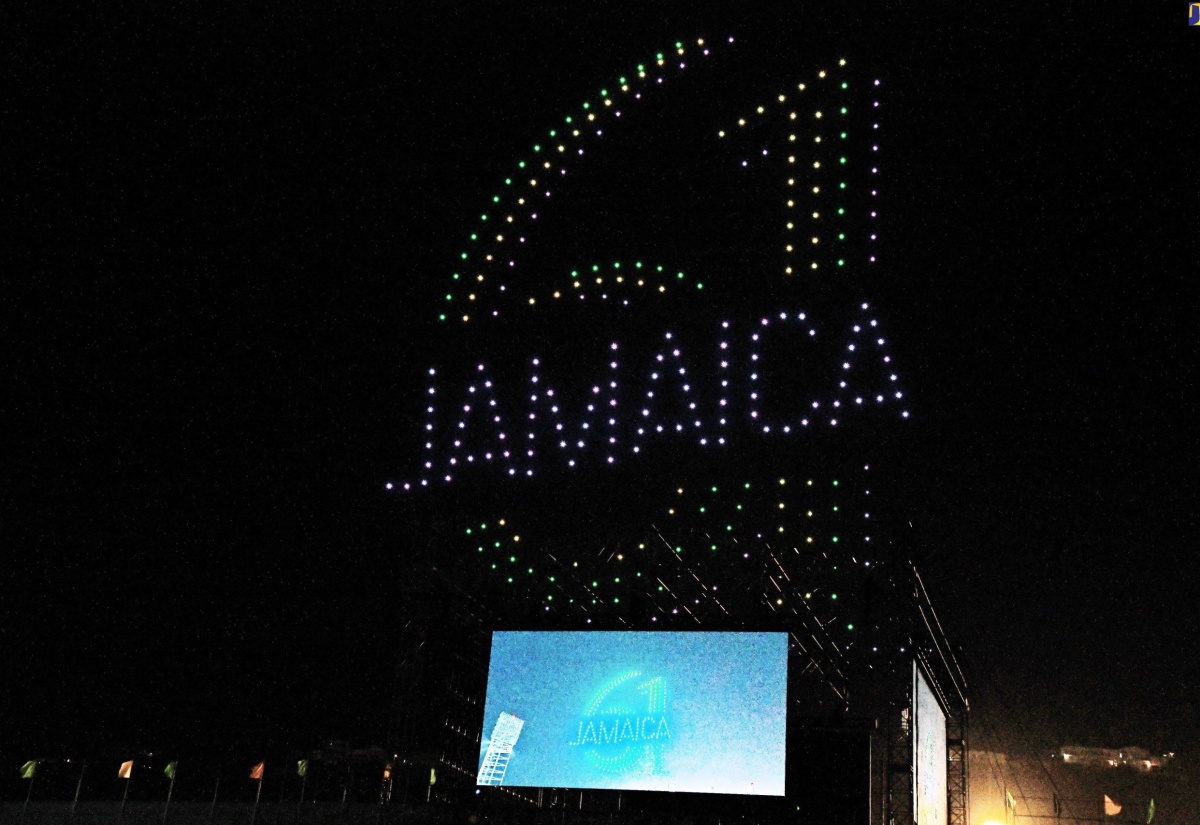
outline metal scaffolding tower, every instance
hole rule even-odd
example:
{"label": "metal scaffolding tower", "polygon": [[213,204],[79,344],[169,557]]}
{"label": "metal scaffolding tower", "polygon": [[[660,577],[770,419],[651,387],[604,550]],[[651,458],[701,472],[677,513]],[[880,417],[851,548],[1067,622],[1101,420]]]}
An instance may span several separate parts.
{"label": "metal scaffolding tower", "polygon": [[477,785],[502,785],[506,769],[524,723],[523,719],[502,711],[492,732],[491,738],[477,777]]}

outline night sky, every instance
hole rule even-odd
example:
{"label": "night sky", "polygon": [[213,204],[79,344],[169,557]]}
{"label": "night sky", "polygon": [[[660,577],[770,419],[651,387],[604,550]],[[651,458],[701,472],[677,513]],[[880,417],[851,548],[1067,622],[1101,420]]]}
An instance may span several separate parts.
{"label": "night sky", "polygon": [[386,4],[248,11],[44,11],[15,23],[18,44],[4,59],[10,165],[5,360],[2,532],[6,559],[0,578],[0,766],[7,781],[24,759],[108,747],[221,749],[264,740],[300,747],[330,737],[371,744],[385,731],[399,600],[421,541],[382,484],[412,465],[413,399],[434,345],[434,307],[458,245],[500,170],[542,125],[613,74],[684,37],[737,35],[738,51],[722,58],[797,73],[840,53],[876,68],[887,84],[889,236],[883,243],[893,280],[884,297],[913,403],[903,504],[931,596],[968,666],[978,716],[1014,750],[1074,742],[1195,752],[1200,744],[1196,499],[1195,300],[1183,207],[1194,207],[1195,151],[1178,151],[1186,75],[1200,45],[1183,46],[1183,3],[1160,18],[1119,25],[1058,5],[1046,17],[992,6],[907,10],[893,3],[868,18],[797,2],[788,11],[669,16],[665,6],[485,4],[412,10]]}

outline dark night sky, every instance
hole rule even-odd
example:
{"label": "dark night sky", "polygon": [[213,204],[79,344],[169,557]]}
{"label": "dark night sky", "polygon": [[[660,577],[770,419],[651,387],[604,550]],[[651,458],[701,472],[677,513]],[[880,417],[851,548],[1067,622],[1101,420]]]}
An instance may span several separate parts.
{"label": "dark night sky", "polygon": [[1082,17],[1085,6],[1057,7],[1046,17],[995,7],[906,10],[892,3],[870,19],[798,2],[784,15],[737,12],[679,19],[626,4],[560,7],[489,4],[411,12],[385,4],[264,12],[41,12],[14,25],[19,46],[5,57],[5,117],[17,184],[5,186],[16,261],[6,271],[3,491],[4,570],[0,574],[0,754],[15,764],[38,754],[108,744],[340,736],[370,741],[382,727],[393,660],[388,633],[413,540],[380,483],[404,464],[413,371],[425,361],[429,311],[452,252],[496,172],[543,122],[614,71],[680,37],[736,33],[742,52],[807,69],[813,61],[797,44],[825,44],[877,63],[890,95],[895,285],[888,297],[917,409],[906,504],[934,600],[978,678],[978,711],[999,723],[1017,706],[1028,716],[1029,744],[1070,740],[1195,750],[1200,741],[1194,607],[1200,600],[1195,513],[1195,294],[1183,282],[1197,267],[1183,240],[1196,182],[1194,151],[1177,151],[1185,82],[1197,45],[1182,46],[1182,10],[1124,25]]}

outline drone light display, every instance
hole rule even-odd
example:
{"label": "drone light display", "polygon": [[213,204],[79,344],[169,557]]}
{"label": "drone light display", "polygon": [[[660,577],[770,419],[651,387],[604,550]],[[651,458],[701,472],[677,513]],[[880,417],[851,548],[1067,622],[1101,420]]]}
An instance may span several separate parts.
{"label": "drone light display", "polygon": [[[581,263],[548,278],[538,264],[535,237],[539,219],[557,207],[556,187],[588,162],[603,162],[599,142],[620,129],[634,108],[649,106],[661,87],[686,72],[690,58],[708,59],[716,47],[700,37],[692,47],[680,42],[606,84],[538,137],[508,171],[469,231],[451,274],[438,320],[453,324],[525,325],[535,322],[531,313],[572,303],[634,315],[663,300],[655,315],[663,328],[609,337],[602,355],[558,347],[517,357],[484,352],[468,367],[432,367],[428,370],[418,466],[411,477],[385,483],[388,490],[407,492],[450,483],[472,471],[530,479],[549,466],[576,468],[615,465],[643,457],[661,442],[687,442],[699,449],[729,449],[743,439],[802,438],[807,431],[851,426],[867,409],[884,409],[904,419],[910,415],[880,320],[868,300],[833,318],[786,296],[772,310],[714,318],[706,330],[690,310],[709,301],[714,281],[668,264],[637,259]],[[768,139],[740,153],[739,169],[766,164],[782,179],[779,219],[784,281],[860,272],[877,262],[878,78],[856,95],[843,58],[746,113],[733,113],[709,140],[722,144],[760,128]],[[806,359],[808,384],[800,387],[786,373],[796,358]],[[856,107],[870,106],[865,118]]]}

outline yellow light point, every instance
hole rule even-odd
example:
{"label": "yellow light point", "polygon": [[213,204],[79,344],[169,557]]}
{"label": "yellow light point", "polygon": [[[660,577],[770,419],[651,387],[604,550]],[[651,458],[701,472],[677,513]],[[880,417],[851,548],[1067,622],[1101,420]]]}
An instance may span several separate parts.
{"label": "yellow light point", "polygon": [[[778,532],[782,534],[783,533],[785,532],[785,528],[781,525],[778,529]],[[782,604],[782,600],[779,600],[779,603]]]}
{"label": "yellow light point", "polygon": [[463,315],[462,317],[462,321],[464,322],[468,322],[469,320],[469,316],[467,315]]}
{"label": "yellow light point", "polygon": [[557,299],[561,298],[561,293],[557,291],[553,294],[553,298]]}
{"label": "yellow light point", "polygon": [[813,543],[813,539],[810,535],[810,537],[806,537],[806,543],[810,543],[809,544]]}
{"label": "yellow light point", "polygon": [[797,118],[797,113],[792,111],[789,115],[789,119],[794,120]]}
{"label": "yellow light point", "polygon": [[822,114],[819,110],[815,112],[815,117],[818,119],[822,118]]}
{"label": "yellow light point", "polygon": [[659,293],[665,293],[665,286],[660,285],[658,289]]}
{"label": "yellow light point", "polygon": [[603,279],[599,277],[596,278],[596,282],[597,284],[601,284],[603,283]]}
{"label": "yellow light point", "polygon": [[532,296],[529,300],[529,304],[533,306],[536,302],[535,298],[532,298]]}
{"label": "yellow light point", "polygon": [[793,251],[793,247],[790,244],[785,247],[787,252],[790,253]]}
{"label": "yellow light point", "polygon": [[785,509],[785,505],[782,501],[778,504],[778,508],[782,510],[783,509]]}
{"label": "yellow light point", "polygon": [[493,256],[492,254],[488,254],[484,257],[489,262],[493,260]]}
{"label": "yellow light point", "polygon": [[617,559],[618,561],[622,561],[624,557],[623,558],[623,554],[617,554]]}
{"label": "yellow light point", "polygon": [[675,514],[675,512],[674,508],[669,508],[668,513],[668,514],[673,515]]}
{"label": "yellow light point", "polygon": [[550,169],[551,167],[551,163],[547,160],[544,164],[544,168],[546,169]]}
{"label": "yellow light point", "polygon": [[622,85],[620,89],[624,92],[628,92],[630,90],[629,89],[628,85]]}
{"label": "yellow light point", "polygon": [[499,525],[501,526],[505,526],[506,522],[506,520],[504,519],[500,519],[499,521]]}
{"label": "yellow light point", "polygon": [[611,99],[605,99],[604,103],[606,107],[607,106],[611,106],[613,104],[612,103]]}
{"label": "yellow light point", "polygon": [[624,281],[623,276],[618,276],[616,279],[617,283],[623,283]]}
{"label": "yellow light point", "polygon": [[482,274],[478,274],[477,277],[477,281],[482,283],[484,280],[484,275]]}
{"label": "yellow light point", "polygon": [[640,287],[644,286],[644,280],[640,279],[637,281],[637,285]]}
{"label": "yellow light point", "polygon": [[471,294],[468,296],[470,301],[474,301],[476,299],[476,295],[475,294]]}
{"label": "yellow light point", "polygon": [[561,144],[557,146],[557,150],[561,153],[565,151],[565,146]]}
{"label": "yellow light point", "polygon": [[763,106],[759,106],[758,108],[757,106],[757,113],[759,114],[763,114],[765,110]]}
{"label": "yellow light point", "polygon": [[793,274],[792,267],[789,266],[785,268],[785,274],[789,275]]}
{"label": "yellow light point", "polygon": [[594,113],[589,113],[587,117],[588,121],[590,122],[595,120],[595,116]]}
{"label": "yellow light point", "polygon": [[804,83],[799,83],[798,88],[800,91],[804,91],[806,89],[806,85]]}
{"label": "yellow light point", "polygon": [[779,478],[779,484],[782,486],[786,485],[786,480],[785,478],[781,478],[780,480]]}
{"label": "yellow light point", "polygon": [[819,194],[820,190],[820,188],[814,185],[813,190],[812,190],[814,194]]}
{"label": "yellow light point", "polygon": [[577,281],[572,285],[577,289],[581,287],[581,283]]}
{"label": "yellow light point", "polygon": [[815,169],[819,169],[820,167],[820,162],[816,160],[813,164],[813,168]]}
{"label": "yellow light point", "polygon": [[725,132],[721,129],[718,133],[718,137],[722,139],[725,135]]}
{"label": "yellow light point", "polygon": [[825,78],[827,73],[823,70],[819,72],[819,77],[821,78]]}
{"label": "yellow light point", "polygon": [[681,495],[683,494],[684,490],[683,488],[677,488],[677,494]]}
{"label": "yellow light point", "polygon": [[788,159],[788,163],[790,164],[794,164],[795,160],[795,156],[789,156]]}
{"label": "yellow light point", "polygon": [[520,205],[524,205],[525,201],[526,200],[522,197],[518,199],[518,204]]}
{"label": "yellow light point", "polygon": [[530,184],[531,186],[535,186],[538,184],[537,183],[536,179],[530,179]]}
{"label": "yellow light point", "polygon": [[815,236],[811,238],[812,245],[813,244],[817,244],[819,240],[818,237]]}
{"label": "yellow light point", "polygon": [[818,269],[818,265],[817,262],[812,262],[811,265],[811,269],[814,270]]}
{"label": "yellow light point", "polygon": [[704,44],[704,40],[703,38],[699,38],[698,40],[697,38],[697,45],[703,46]]}
{"label": "yellow light point", "polygon": [[515,542],[519,542],[520,540],[520,536],[518,535],[514,535],[513,537],[513,541]]}
{"label": "yellow light point", "polygon": [[508,215],[505,220],[510,223],[514,222],[514,218],[512,215]]}
{"label": "yellow light point", "polygon": [[819,219],[820,215],[819,216],[819,212],[813,212],[812,214],[812,218],[815,219]]}
{"label": "yellow light point", "polygon": [[685,53],[683,48],[681,48],[677,50],[677,54],[682,55]]}
{"label": "yellow light point", "polygon": [[822,139],[820,135],[819,135],[814,138],[814,142],[816,143],[820,143]]}
{"label": "yellow light point", "polygon": [[738,124],[740,127],[745,125],[745,120],[743,119],[738,119]]}
{"label": "yellow light point", "polygon": [[839,60],[839,64],[837,65],[844,67],[846,64],[847,60],[843,58]]}
{"label": "yellow light point", "polygon": [[789,178],[787,181],[787,185],[792,186],[795,182],[793,178]]}
{"label": "yellow light point", "polygon": [[778,97],[778,102],[782,103],[786,101],[786,99],[784,95],[780,94]]}
{"label": "yellow light point", "polygon": [[497,242],[503,242],[503,235],[497,235],[496,238]]}
{"label": "yellow light point", "polygon": [[813,482],[811,479],[807,481],[807,486],[813,486]]}
{"label": "yellow light point", "polygon": [[812,517],[813,516],[813,512],[814,511],[810,510],[806,512],[808,517]]}
{"label": "yellow light point", "polygon": [[789,142],[794,142],[796,139],[796,135],[794,134],[790,134],[789,137]]}
{"label": "yellow light point", "polygon": [[794,224],[790,222],[786,224],[787,229],[790,230],[794,229]]}
{"label": "yellow light point", "polygon": [[794,203],[791,199],[787,201],[787,206],[788,208],[792,208],[794,207]]}
{"label": "yellow light point", "polygon": [[572,133],[574,137],[578,137],[580,136],[580,132],[578,129],[574,129]]}

